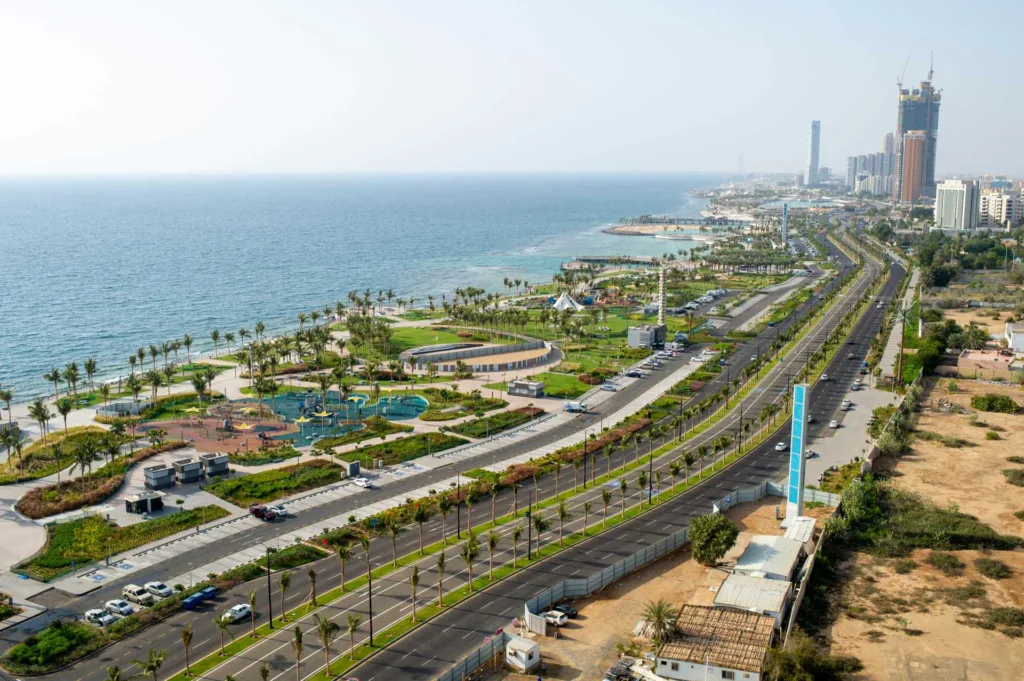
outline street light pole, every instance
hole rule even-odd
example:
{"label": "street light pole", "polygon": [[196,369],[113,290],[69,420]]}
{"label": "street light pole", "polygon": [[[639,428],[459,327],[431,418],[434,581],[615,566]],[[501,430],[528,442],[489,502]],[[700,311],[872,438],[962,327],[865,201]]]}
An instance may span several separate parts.
{"label": "street light pole", "polygon": [[271,550],[269,546],[265,547],[266,551],[267,567],[266,573],[267,579],[269,626],[271,630],[274,628],[273,621],[271,592],[271,569],[270,560]]}
{"label": "street light pole", "polygon": [[456,501],[457,523],[457,539],[461,539],[461,487],[460,472],[457,472],[457,494]]}

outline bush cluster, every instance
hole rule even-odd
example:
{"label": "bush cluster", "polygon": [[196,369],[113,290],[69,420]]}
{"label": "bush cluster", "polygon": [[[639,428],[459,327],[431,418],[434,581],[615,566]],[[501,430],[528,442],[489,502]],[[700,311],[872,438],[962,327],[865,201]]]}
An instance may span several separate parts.
{"label": "bush cluster", "polygon": [[971,406],[976,409],[983,411],[1013,414],[1017,412],[1019,408],[1017,404],[1011,397],[990,393],[973,396],[971,400]]}
{"label": "bush cluster", "polygon": [[235,478],[222,480],[207,486],[205,490],[222,499],[244,508],[252,503],[272,501],[283,497],[324,486],[342,480],[342,468],[336,464],[324,461],[310,461],[302,463]]}
{"label": "bush cluster", "polygon": [[465,422],[450,428],[452,432],[471,437],[478,438],[497,433],[526,423],[544,413],[543,409],[532,407],[524,407]]}

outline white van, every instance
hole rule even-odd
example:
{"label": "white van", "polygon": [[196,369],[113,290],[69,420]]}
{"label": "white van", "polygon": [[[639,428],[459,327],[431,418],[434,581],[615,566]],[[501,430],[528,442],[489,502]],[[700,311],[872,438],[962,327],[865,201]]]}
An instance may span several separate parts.
{"label": "white van", "polygon": [[125,600],[143,605],[150,605],[154,600],[154,596],[143,587],[133,584],[129,584],[122,589],[122,596]]}

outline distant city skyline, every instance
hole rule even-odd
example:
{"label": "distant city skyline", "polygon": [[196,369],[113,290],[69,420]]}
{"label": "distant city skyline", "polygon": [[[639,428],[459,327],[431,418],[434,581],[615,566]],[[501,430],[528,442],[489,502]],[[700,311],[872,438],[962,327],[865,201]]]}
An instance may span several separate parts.
{"label": "distant city skyline", "polygon": [[[937,81],[946,92],[935,175],[997,173],[1024,176],[1024,140],[1003,131],[1016,129],[1020,95],[1006,85],[1004,73],[1018,73],[1023,60],[1015,46],[1024,8],[1016,3],[1000,8],[1000,21],[948,1],[887,3],[869,0],[855,6],[797,0],[782,7],[750,0],[721,3],[674,3],[640,0],[627,6],[612,0],[508,0],[485,3],[451,0],[426,5],[409,0],[280,2],[232,0],[218,2],[136,3],[127,0],[0,2],[0,59],[12,66],[0,74],[6,105],[0,109],[0,176],[183,173],[735,172],[740,163],[747,172],[807,172],[808,120],[820,120],[826,134],[817,165],[842,171],[849,155],[878,146],[878,134],[894,129],[893,90],[906,62],[906,83],[921,81],[934,50]],[[909,31],[926,16],[928,31]]]}

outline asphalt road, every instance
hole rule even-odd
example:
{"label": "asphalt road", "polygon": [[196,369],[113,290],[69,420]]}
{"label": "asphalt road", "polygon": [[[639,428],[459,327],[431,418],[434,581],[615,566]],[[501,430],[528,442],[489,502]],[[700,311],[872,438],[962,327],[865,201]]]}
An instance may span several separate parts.
{"label": "asphalt road", "polygon": [[[131,658],[140,656],[150,647],[163,648],[170,651],[165,669],[175,670],[185,666],[177,631],[187,623],[192,622],[197,634],[190,653],[193,660],[216,649],[217,639],[210,621],[213,612],[222,612],[235,603],[244,601],[249,588],[257,587],[258,610],[265,610],[266,598],[265,582],[261,580],[239,587],[220,597],[200,613],[181,613],[112,647],[96,657],[85,661],[60,674],[52,675],[56,678],[100,679],[105,677],[105,667],[115,663],[125,667]],[[308,597],[309,586],[306,571],[311,567],[319,573],[317,581],[320,592],[336,586],[340,577],[339,562],[332,558],[299,569],[295,575],[288,599],[290,608]],[[396,577],[374,587],[374,611],[377,618],[384,618],[378,625],[378,631],[388,620],[388,612],[396,617],[409,606],[407,594],[408,588]],[[709,487],[727,489],[740,485],[752,484],[752,477],[762,476],[768,469],[760,470],[753,456],[747,456],[742,468],[729,469],[725,477],[718,476]],[[253,649],[237,661],[243,666],[255,658],[270,660],[275,670],[281,666],[294,664],[285,650],[266,654]],[[543,499],[553,494],[555,484],[553,476],[545,476],[538,490],[531,490],[532,485],[524,485],[520,491],[520,503],[524,504],[531,493]],[[374,565],[386,563],[390,558],[393,548],[388,540],[376,540],[372,546],[371,559]],[[631,450],[615,452],[610,461],[601,462],[599,471],[603,473],[609,463],[613,468],[621,465],[623,459],[631,460],[634,454]],[[418,540],[417,532],[410,532],[399,539],[399,555],[413,551]],[[441,521],[436,518],[424,527],[428,542],[440,539]],[[511,493],[506,491],[495,500],[498,513],[507,511],[511,503]],[[779,326],[784,329],[817,304],[812,300]],[[82,599],[78,607],[82,609],[110,597],[94,593]],[[479,522],[480,514],[489,515],[490,499],[478,503],[473,512]],[[577,431],[601,416],[593,413],[573,424]],[[240,678],[251,676],[253,669],[224,669],[223,674],[234,673]],[[348,565],[347,575],[350,579],[358,571],[362,563],[361,557]],[[572,484],[572,470],[567,470],[561,474],[561,490]],[[749,344],[766,343],[777,333],[777,327]],[[375,493],[390,495],[401,492],[397,483]],[[515,454],[505,449],[502,453],[479,458],[498,460]],[[283,525],[268,525],[257,528],[261,532],[277,532]],[[159,579],[158,575],[133,576],[132,581]],[[359,609],[363,603],[339,603],[338,607]],[[279,609],[279,596],[275,586],[272,591],[275,610]],[[425,594],[432,577],[424,573],[423,589]],[[309,511],[298,517],[301,523],[311,522]],[[446,578],[446,585],[451,578],[456,585],[463,576],[453,574]],[[706,394],[717,389],[713,381],[701,392]],[[728,328],[744,323],[745,318],[738,318],[730,323]],[[425,483],[425,476],[416,476],[415,487]],[[447,525],[450,534],[456,522],[454,518],[449,518]],[[324,515],[337,515],[339,503]],[[461,465],[482,465],[488,461],[471,461]],[[191,560],[208,560],[213,558],[200,557],[193,552]],[[609,400],[604,410],[612,411],[616,408]],[[369,497],[361,495],[358,502],[361,506]],[[177,574],[181,568],[171,568],[169,574]],[[645,387],[643,381],[634,384],[641,390]],[[614,396],[620,399],[629,399],[627,394]],[[673,369],[678,364],[670,363],[666,369]],[[243,632],[247,625],[237,625]],[[358,593],[352,599],[362,598]],[[711,494],[714,499],[722,495]],[[696,447],[697,441],[688,444]],[[701,437],[718,436],[707,434]]]}
{"label": "asphalt road", "polygon": [[[434,678],[482,643],[484,637],[509,624],[512,617],[521,613],[524,600],[566,578],[584,576],[598,571],[686,527],[694,517],[708,513],[712,503],[738,487],[749,487],[785,476],[788,453],[774,451],[774,438],[765,442],[723,472],[670,501],[658,505],[648,513],[543,561],[497,584],[482,594],[455,607],[386,649],[352,672],[363,681]],[[851,332],[851,338],[866,343],[877,333],[884,311],[872,307]],[[826,369],[840,377],[857,371],[842,350]],[[836,382],[814,384],[811,389],[811,401],[835,400]],[[882,294],[890,298],[903,274],[897,266],[889,272]],[[780,439],[788,439],[788,422],[780,430]]]}

